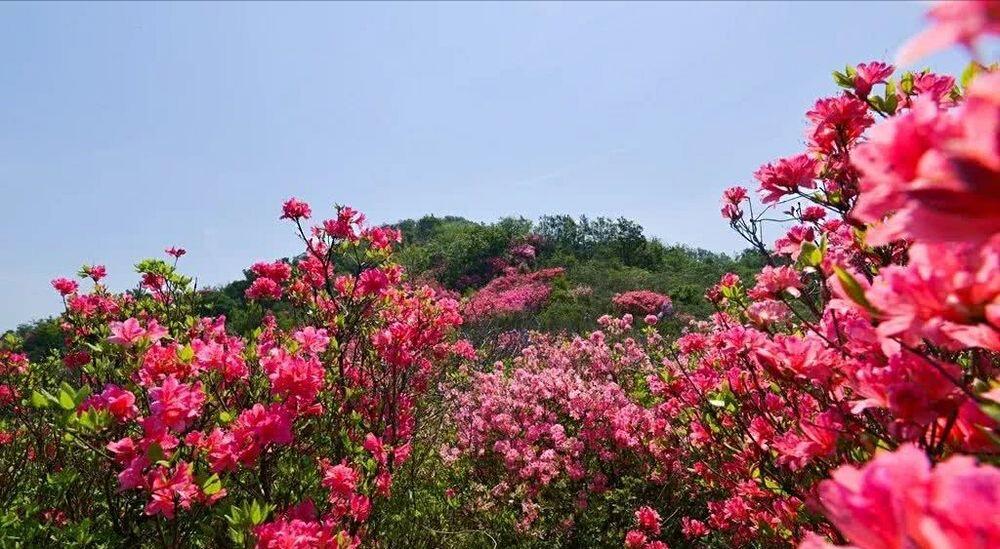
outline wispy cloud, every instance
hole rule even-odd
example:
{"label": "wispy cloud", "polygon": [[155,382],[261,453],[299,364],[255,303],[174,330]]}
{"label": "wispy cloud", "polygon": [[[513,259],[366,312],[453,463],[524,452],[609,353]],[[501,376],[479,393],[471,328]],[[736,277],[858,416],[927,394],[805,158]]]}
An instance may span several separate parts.
{"label": "wispy cloud", "polygon": [[583,168],[595,165],[608,160],[614,156],[628,150],[628,146],[615,148],[607,152],[591,155],[570,163],[550,172],[515,181],[511,185],[520,187],[533,186],[537,186],[549,182],[556,181]]}

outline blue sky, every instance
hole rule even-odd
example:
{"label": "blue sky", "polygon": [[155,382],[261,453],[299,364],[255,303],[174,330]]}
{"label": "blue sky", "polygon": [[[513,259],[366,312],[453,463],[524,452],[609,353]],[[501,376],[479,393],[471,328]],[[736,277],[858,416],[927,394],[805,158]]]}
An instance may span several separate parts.
{"label": "blue sky", "polygon": [[[255,259],[284,256],[298,250],[290,228],[277,220],[282,200],[293,195],[309,201],[317,212],[336,202],[354,205],[379,223],[431,213],[490,220],[513,214],[533,218],[549,212],[634,218],[659,238],[726,252],[741,246],[717,215],[720,190],[748,180],[759,163],[801,150],[805,112],[817,96],[835,93],[829,72],[845,64],[892,57],[898,44],[922,27],[923,4],[796,3],[488,4],[261,4],[0,4],[0,325],[0,330],[56,312],[61,305],[48,280],[73,273],[84,261],[107,264],[111,286],[121,289],[134,284],[133,262],[175,244],[190,250],[181,265],[204,285],[230,281]],[[964,57],[953,51],[927,60],[938,71],[960,71]]]}

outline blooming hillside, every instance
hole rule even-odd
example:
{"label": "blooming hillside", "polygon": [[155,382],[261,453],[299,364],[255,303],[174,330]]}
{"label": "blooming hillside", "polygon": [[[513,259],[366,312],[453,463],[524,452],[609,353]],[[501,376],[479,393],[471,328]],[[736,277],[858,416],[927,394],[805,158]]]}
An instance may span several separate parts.
{"label": "blooming hillside", "polygon": [[[51,326],[60,341],[28,356],[12,332],[0,344],[0,546],[314,547],[623,547],[980,548],[1000,547],[1000,161],[1000,72],[975,58],[960,78],[870,61],[833,73],[839,92],[818,100],[806,114],[805,150],[766,162],[751,175],[758,198],[744,185],[723,192],[721,213],[760,261],[704,281],[701,316],[679,285],[582,284],[598,256],[605,269],[651,277],[669,262],[670,252],[623,220],[585,229],[570,217],[480,226],[459,220],[405,222],[396,227],[375,227],[351,207],[337,206],[328,219],[299,199],[286,200],[280,213],[302,248],[291,260],[257,262],[226,291],[199,292],[183,270],[184,249],[168,247],[165,258],[140,261],[135,289],[118,294],[105,287],[106,268],[95,264],[51,283],[66,309]],[[983,37],[1000,34],[1000,5],[994,1],[943,3],[930,10],[930,27],[902,48],[902,62],[957,44],[974,56]],[[606,312],[580,328],[567,318],[596,302]],[[774,243],[763,238],[770,226],[783,233]],[[691,265],[718,264],[695,253]]]}

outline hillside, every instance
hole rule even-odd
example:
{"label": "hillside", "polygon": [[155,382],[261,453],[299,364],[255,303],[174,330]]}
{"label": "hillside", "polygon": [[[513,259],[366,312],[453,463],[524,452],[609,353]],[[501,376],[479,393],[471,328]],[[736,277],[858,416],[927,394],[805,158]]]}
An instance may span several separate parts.
{"label": "hillside", "polygon": [[[525,263],[528,269],[564,268],[564,274],[553,281],[551,295],[530,315],[520,315],[501,324],[506,327],[554,332],[579,332],[594,328],[597,317],[613,310],[611,300],[615,294],[633,290],[651,290],[671,297],[677,318],[704,318],[712,312],[710,303],[703,299],[704,291],[728,271],[748,277],[763,265],[758,255],[748,250],[737,257],[678,244],[668,245],[646,234],[640,225],[630,220],[549,215],[535,222],[522,218],[505,218],[488,224],[453,216],[438,217],[430,215],[415,219],[405,219],[392,226],[402,231],[403,241],[396,255],[411,280],[425,282],[470,297],[499,274],[495,264],[519,244],[530,243],[535,255]],[[247,271],[244,279],[202,291],[203,315],[225,315],[239,333],[259,322],[261,311],[249,306],[244,294],[253,276]],[[20,325],[14,332],[24,340],[24,350],[35,360],[62,346],[62,337],[53,318]]]}

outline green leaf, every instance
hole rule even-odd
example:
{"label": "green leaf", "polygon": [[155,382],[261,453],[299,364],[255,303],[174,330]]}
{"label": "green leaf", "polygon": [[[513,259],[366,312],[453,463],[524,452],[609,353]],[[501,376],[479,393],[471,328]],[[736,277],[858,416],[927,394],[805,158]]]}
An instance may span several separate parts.
{"label": "green leaf", "polygon": [[32,407],[41,409],[42,408],[47,408],[49,405],[49,399],[37,390],[36,390],[32,392],[30,401]]}
{"label": "green leaf", "polygon": [[195,354],[193,349],[190,345],[186,345],[178,351],[177,356],[180,361],[186,363],[190,362],[194,358]]}
{"label": "green leaf", "polygon": [[78,406],[88,397],[91,395],[92,391],[89,385],[85,385],[78,390],[77,389],[74,399],[75,404]]}
{"label": "green leaf", "polygon": [[867,299],[862,286],[854,278],[850,273],[843,269],[835,266],[834,269],[836,275],[845,291],[854,302],[864,307],[868,310],[873,313],[877,312]]}
{"label": "green leaf", "polygon": [[161,461],[165,458],[165,454],[161,446],[157,443],[152,443],[149,447],[147,451],[147,458],[152,462],[156,462]]}
{"label": "green leaf", "polygon": [[891,79],[886,82],[883,104],[888,114],[894,114],[898,105],[898,97],[896,93],[895,85]]}
{"label": "green leaf", "polygon": [[243,514],[242,509],[238,506],[233,504],[230,509],[230,514],[225,517],[230,524],[238,525],[243,523]]}
{"label": "green leaf", "polygon": [[207,495],[212,495],[218,493],[222,488],[221,480],[217,474],[211,474],[201,485],[202,491]]}
{"label": "green leaf", "polygon": [[721,288],[723,296],[728,299],[734,299],[737,295],[737,288],[730,286],[725,286]]}
{"label": "green leaf", "polygon": [[888,97],[884,102],[885,112],[891,115],[895,113],[898,106],[898,97],[894,95]]}
{"label": "green leaf", "polygon": [[838,71],[833,71],[833,77],[834,81],[838,86],[846,88],[853,88],[853,80],[846,75]]}
{"label": "green leaf", "polygon": [[263,522],[265,517],[262,509],[259,503],[255,499],[251,505],[249,509],[249,514],[248,516],[252,524],[257,525]]}
{"label": "green leaf", "polygon": [[967,90],[969,86],[977,75],[981,72],[981,67],[977,62],[973,61],[966,66],[961,75],[960,80],[962,89]]}
{"label": "green leaf", "polygon": [[885,90],[884,97],[887,99],[891,97],[896,97],[896,86],[893,79],[888,79],[885,85]]}
{"label": "green leaf", "polygon": [[1000,403],[990,400],[985,400],[980,407],[981,411],[991,418],[996,422],[1000,422]]}
{"label": "green leaf", "polygon": [[65,411],[73,410],[76,406],[75,397],[76,393],[71,386],[64,382],[60,386],[60,390],[58,394],[58,403]]}
{"label": "green leaf", "polygon": [[85,413],[77,415],[77,421],[82,428],[89,429],[93,429],[95,426],[93,412],[92,408]]}
{"label": "green leaf", "polygon": [[913,90],[914,82],[914,74],[908,71],[903,74],[900,80],[900,88],[904,93],[908,95],[912,94]]}
{"label": "green leaf", "polygon": [[800,253],[796,264],[800,267],[815,267],[821,265],[823,258],[823,251],[812,242],[805,241],[801,244]]}

